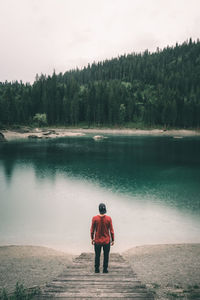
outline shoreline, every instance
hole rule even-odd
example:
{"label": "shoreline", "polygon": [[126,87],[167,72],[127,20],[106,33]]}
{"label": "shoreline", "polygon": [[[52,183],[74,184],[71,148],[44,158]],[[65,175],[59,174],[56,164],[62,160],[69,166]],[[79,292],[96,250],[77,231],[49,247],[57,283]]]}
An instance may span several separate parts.
{"label": "shoreline", "polygon": [[166,130],[158,129],[133,129],[119,128],[115,129],[107,128],[101,128],[103,129],[95,128],[88,129],[82,128],[50,128],[35,128],[31,129],[23,128],[14,130],[8,129],[1,130],[6,140],[8,141],[16,139],[44,139],[66,137],[80,137],[84,136],[88,134],[98,134],[102,136],[110,134],[111,135],[117,135],[138,136],[155,136],[166,137],[164,136],[180,139],[184,137],[195,137],[200,136],[200,130],[173,129]]}
{"label": "shoreline", "polygon": [[[165,244],[155,245],[137,246],[119,254],[128,260],[132,268],[137,275],[138,279],[148,287],[156,295],[156,299],[174,299],[178,297],[182,297],[182,299],[189,299],[186,297],[200,292],[200,243],[194,244]],[[34,286],[42,286],[51,281],[61,273],[67,265],[72,264],[73,258],[77,256],[49,248],[40,246],[14,246],[0,246],[0,289],[5,288],[9,293],[14,291],[16,282],[22,283],[26,288],[30,288]],[[110,269],[113,267],[110,264]]]}

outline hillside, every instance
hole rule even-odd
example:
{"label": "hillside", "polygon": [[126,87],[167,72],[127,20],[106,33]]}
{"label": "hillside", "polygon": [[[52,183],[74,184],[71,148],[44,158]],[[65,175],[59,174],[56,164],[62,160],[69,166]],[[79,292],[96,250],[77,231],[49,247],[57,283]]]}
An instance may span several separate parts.
{"label": "hillside", "polygon": [[180,45],[176,44],[174,47],[167,47],[162,50],[158,49],[155,53],[148,52],[123,55],[113,59],[95,63],[84,68],[73,70],[58,74],[36,76],[34,84],[18,82],[6,82],[0,83],[0,124],[5,126],[16,124],[29,124],[33,122],[33,118],[37,113],[41,114],[46,113],[48,125],[75,125],[84,124],[88,126],[122,126],[138,124],[150,127],[157,126],[187,128],[200,128],[200,40],[194,41],[190,40]]}

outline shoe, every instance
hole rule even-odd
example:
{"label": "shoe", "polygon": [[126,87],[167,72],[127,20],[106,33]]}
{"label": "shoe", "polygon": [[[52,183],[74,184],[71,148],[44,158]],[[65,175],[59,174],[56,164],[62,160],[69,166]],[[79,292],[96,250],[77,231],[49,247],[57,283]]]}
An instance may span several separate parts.
{"label": "shoe", "polygon": [[100,273],[99,269],[95,269],[95,273]]}
{"label": "shoe", "polygon": [[109,270],[105,269],[104,268],[103,273],[108,273],[108,271]]}

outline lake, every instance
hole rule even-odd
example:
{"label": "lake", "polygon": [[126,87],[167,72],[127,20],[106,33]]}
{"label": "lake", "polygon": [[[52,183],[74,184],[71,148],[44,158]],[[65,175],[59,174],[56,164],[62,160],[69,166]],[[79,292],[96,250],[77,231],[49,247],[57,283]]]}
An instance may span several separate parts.
{"label": "lake", "polygon": [[98,204],[103,201],[107,206],[108,215],[112,217],[116,237],[116,241],[113,251],[122,251],[134,246],[148,244],[200,242],[200,137],[186,137],[179,139],[168,137],[108,135],[106,139],[99,141],[94,141],[91,133],[84,136],[31,141],[27,140],[15,140],[0,144],[0,245],[20,244],[43,245],[75,253],[92,250],[89,233],[92,216],[98,214]]}

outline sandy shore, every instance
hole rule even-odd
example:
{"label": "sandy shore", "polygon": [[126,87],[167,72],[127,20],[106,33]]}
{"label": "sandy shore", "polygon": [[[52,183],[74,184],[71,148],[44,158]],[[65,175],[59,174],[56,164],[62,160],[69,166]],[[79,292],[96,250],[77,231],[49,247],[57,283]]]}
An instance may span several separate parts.
{"label": "sandy shore", "polygon": [[147,130],[137,129],[78,129],[83,133],[94,133],[103,134],[112,134],[121,135],[119,134],[126,135],[144,135],[163,136],[183,137],[185,136],[200,136],[200,130],[172,130],[152,129]]}
{"label": "sandy shore", "polygon": [[130,129],[85,129],[81,128],[77,129],[55,128],[49,128],[43,129],[37,128],[33,129],[27,128],[22,128],[17,130],[1,130],[7,140],[30,138],[34,139],[35,138],[44,139],[62,137],[72,137],[83,136],[87,134],[102,135],[108,134],[117,135],[131,135],[136,136],[140,135],[159,136],[170,136],[174,138],[181,138],[189,136],[200,136],[200,130],[166,130],[154,129],[150,130]]}
{"label": "sandy shore", "polygon": [[28,139],[26,138],[35,139],[45,139],[61,137],[66,137],[83,136],[86,134],[82,132],[78,130],[79,131],[74,131],[66,129],[42,129],[34,128],[36,129],[31,129],[28,131],[27,129],[27,132],[23,132],[23,130],[3,130],[1,131],[7,141],[18,139]]}
{"label": "sandy shore", "polygon": [[161,299],[200,299],[200,244],[171,244],[167,245],[163,245],[143,246],[135,247],[122,254],[130,261],[130,264],[140,279],[151,289],[156,293],[156,298]]}
{"label": "sandy shore", "polygon": [[67,265],[71,264],[73,256],[65,253],[44,247],[30,246],[0,246],[0,289],[5,288],[8,292],[12,292],[15,288],[16,282],[22,283],[26,287],[40,286],[51,280],[59,275]]}
{"label": "sandy shore", "polygon": [[[148,288],[155,292],[156,299],[175,299],[179,297],[182,299],[193,299],[189,297],[199,294],[200,298],[200,244],[179,244],[175,245],[172,244],[168,245],[163,245],[143,246],[135,247],[121,254],[130,262],[130,265],[141,281],[146,284]],[[50,281],[63,271],[66,266],[72,263],[72,255],[67,254],[62,252],[43,247],[29,246],[2,246],[0,249],[0,288],[4,287],[10,292],[13,290],[17,281],[24,284],[25,287],[40,286]],[[197,296],[195,299],[200,299]]]}

